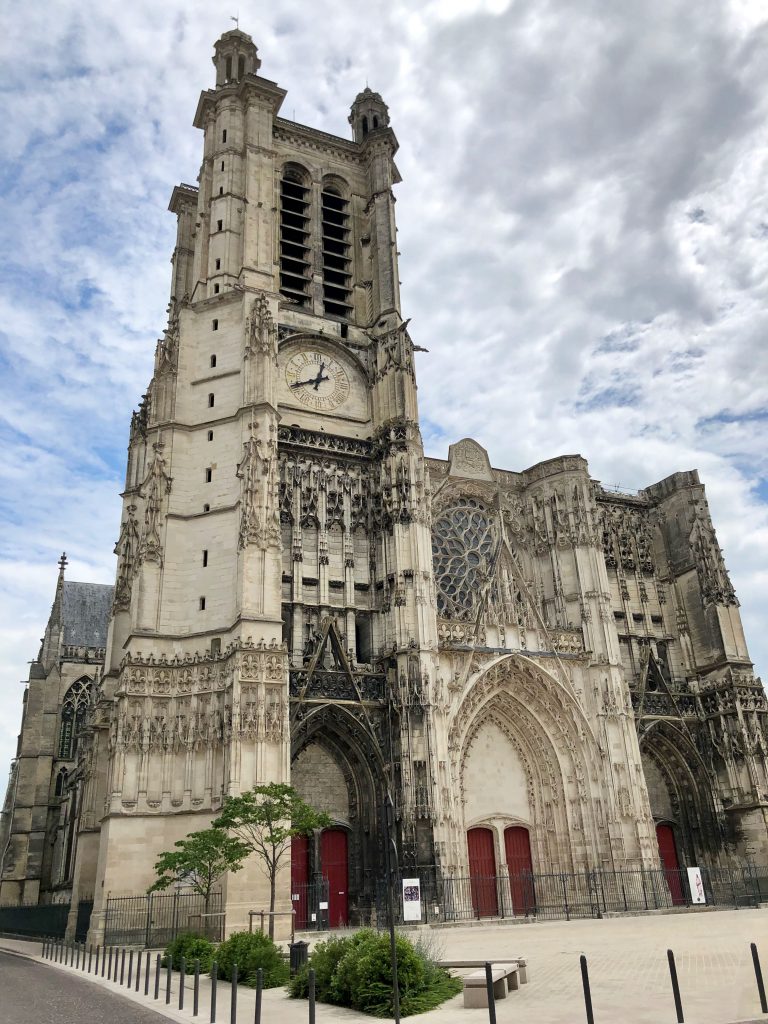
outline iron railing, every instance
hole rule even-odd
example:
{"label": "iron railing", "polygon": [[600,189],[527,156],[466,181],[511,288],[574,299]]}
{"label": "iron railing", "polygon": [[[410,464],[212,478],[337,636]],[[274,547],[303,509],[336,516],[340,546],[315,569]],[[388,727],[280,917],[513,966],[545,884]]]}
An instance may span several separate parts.
{"label": "iron railing", "polygon": [[48,936],[55,938],[64,938],[71,905],[68,901],[67,903],[31,904],[0,906],[0,933],[29,937]]}
{"label": "iron railing", "polygon": [[149,948],[165,946],[179,934],[188,932],[205,937],[213,941],[220,941],[223,937],[223,902],[221,893],[212,894],[207,904],[197,893],[175,892],[171,894],[150,893],[144,896],[109,897],[106,902],[105,927],[105,945],[131,945]]}
{"label": "iron railing", "polygon": [[[691,891],[687,869],[597,869],[578,872],[529,872],[483,877],[444,878],[422,886],[422,920],[432,922],[492,918],[524,917],[544,919],[598,918],[608,914],[619,914],[690,906],[698,902]],[[742,868],[700,867],[706,906],[756,907],[761,900],[762,881],[750,865]]]}

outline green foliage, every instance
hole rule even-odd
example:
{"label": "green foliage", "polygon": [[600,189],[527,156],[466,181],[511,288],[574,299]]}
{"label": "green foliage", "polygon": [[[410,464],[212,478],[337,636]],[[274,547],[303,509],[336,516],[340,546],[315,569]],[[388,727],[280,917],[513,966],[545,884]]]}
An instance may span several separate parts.
{"label": "green foliage", "polygon": [[210,971],[216,948],[209,940],[190,933],[182,933],[169,943],[165,950],[165,955],[163,959],[163,966],[166,966],[170,957],[173,969],[180,970],[181,957],[185,957],[185,969],[190,974],[194,968],[194,959],[199,959],[201,973],[206,973]]}
{"label": "green foliage", "polygon": [[[276,878],[280,862],[294,836],[309,835],[315,830],[329,827],[332,821],[326,813],[317,811],[303,801],[293,787],[282,783],[271,783],[255,787],[239,795],[227,798],[218,817],[213,823],[213,828],[228,831],[250,852],[256,853],[261,860],[270,883],[270,912],[274,912]],[[274,934],[274,918],[270,913],[269,924],[270,939]]]}
{"label": "green foliage", "polygon": [[[290,995],[296,998],[306,998],[309,967],[316,971],[316,998],[320,1001],[353,1008],[380,1017],[391,1017],[393,1012],[391,959],[389,934],[364,929],[354,935],[331,939],[316,946],[311,955],[308,966],[298,973],[289,984]],[[424,944],[414,944],[401,935],[396,938],[401,1015],[406,1016],[432,1009],[461,991],[462,983],[437,965]]]}
{"label": "green foliage", "polygon": [[238,964],[238,982],[252,987],[256,986],[256,973],[260,967],[263,971],[263,988],[272,988],[286,984],[289,977],[289,967],[275,943],[261,932],[235,932],[219,946],[216,958],[219,970],[219,976],[227,980],[232,980],[233,965]]}
{"label": "green foliage", "polygon": [[216,883],[226,872],[239,870],[249,850],[243,843],[216,827],[188,834],[185,838],[174,843],[176,850],[162,853],[155,865],[157,879],[150,888],[149,892],[165,889],[180,881],[189,886],[207,902]]}

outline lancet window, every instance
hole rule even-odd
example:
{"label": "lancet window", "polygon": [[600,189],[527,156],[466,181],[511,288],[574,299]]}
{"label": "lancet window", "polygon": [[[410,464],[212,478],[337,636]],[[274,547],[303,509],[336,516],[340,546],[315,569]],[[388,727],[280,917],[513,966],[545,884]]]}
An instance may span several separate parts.
{"label": "lancet window", "polygon": [[91,697],[91,680],[84,678],[74,682],[65,695],[62,707],[58,752],[58,757],[63,760],[72,760],[76,752],[78,735],[82,728],[84,723]]}

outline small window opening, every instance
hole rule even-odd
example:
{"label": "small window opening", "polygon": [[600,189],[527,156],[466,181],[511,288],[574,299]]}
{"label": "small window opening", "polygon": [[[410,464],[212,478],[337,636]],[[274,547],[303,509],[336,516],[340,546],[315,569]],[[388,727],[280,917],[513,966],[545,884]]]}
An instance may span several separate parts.
{"label": "small window opening", "polygon": [[208,406],[210,407],[214,407],[215,401],[215,397],[214,393],[209,393],[208,396]]}
{"label": "small window opening", "polygon": [[217,270],[221,269],[221,260],[222,259],[218,258],[215,261],[215,269]]}
{"label": "small window opening", "polygon": [[222,142],[226,144],[227,138],[227,131],[226,129],[222,131]]}
{"label": "small window opening", "polygon": [[362,119],[362,129],[363,135],[367,135],[369,129],[368,124],[368,119],[364,116]]}
{"label": "small window opening", "polygon": [[378,129],[379,125],[378,117],[375,114],[373,117],[373,127],[374,129]]}
{"label": "small window opening", "polygon": [[219,189],[219,195],[222,196],[224,192],[223,186],[220,186]]}
{"label": "small window opening", "polygon": [[340,325],[340,333],[342,338],[345,339],[348,337],[348,326],[345,322]]}
{"label": "small window opening", "polygon": [[245,73],[245,58],[241,55],[238,61],[238,78],[239,80],[243,78]]}
{"label": "small window opening", "polygon": [[213,440],[213,436],[214,436],[213,430],[209,430],[208,433],[207,438],[209,442]]}
{"label": "small window opening", "polygon": [[220,170],[223,171],[224,171],[225,167],[224,161],[222,159],[220,166]]}
{"label": "small window opening", "polygon": [[208,565],[208,550],[204,549],[202,553],[202,561],[203,567],[207,567]]}
{"label": "small window opening", "polygon": [[219,655],[221,651],[221,638],[212,638],[210,642],[210,651],[211,655]]}
{"label": "small window opening", "polygon": [[203,511],[205,512],[209,512],[210,510],[210,504],[206,503],[205,503],[203,507]]}
{"label": "small window opening", "polygon": [[219,323],[218,319],[213,319],[212,322],[212,328],[213,332],[218,330]]}
{"label": "small window opening", "polygon": [[205,596],[201,596],[199,599],[199,609],[201,610],[205,610],[206,606],[206,600]]}
{"label": "small window opening", "polygon": [[215,354],[210,355],[210,365],[212,368],[216,367],[217,358]]}
{"label": "small window opening", "polygon": [[231,57],[227,57],[226,62],[226,80],[230,80],[232,77],[232,61]]}
{"label": "small window opening", "polygon": [[223,221],[224,220],[221,219],[217,220],[217,230],[222,232],[223,228]]}
{"label": "small window opening", "polygon": [[219,284],[215,284],[214,287],[214,294],[219,294],[220,288]]}
{"label": "small window opening", "polygon": [[206,468],[205,473],[205,481],[208,482],[212,482],[212,469],[210,468]]}

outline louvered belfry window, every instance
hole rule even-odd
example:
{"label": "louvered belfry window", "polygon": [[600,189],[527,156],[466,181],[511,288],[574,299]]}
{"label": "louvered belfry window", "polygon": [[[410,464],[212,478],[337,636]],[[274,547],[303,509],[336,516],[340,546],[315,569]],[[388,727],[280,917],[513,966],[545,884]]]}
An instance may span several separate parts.
{"label": "louvered belfry window", "polygon": [[302,306],[309,306],[310,258],[310,226],[309,189],[288,173],[281,179],[280,204],[280,294],[287,300]]}
{"label": "louvered belfry window", "polygon": [[324,312],[332,315],[347,318],[351,312],[351,265],[349,211],[349,203],[333,188],[325,187],[322,192],[322,231],[321,235]]}

